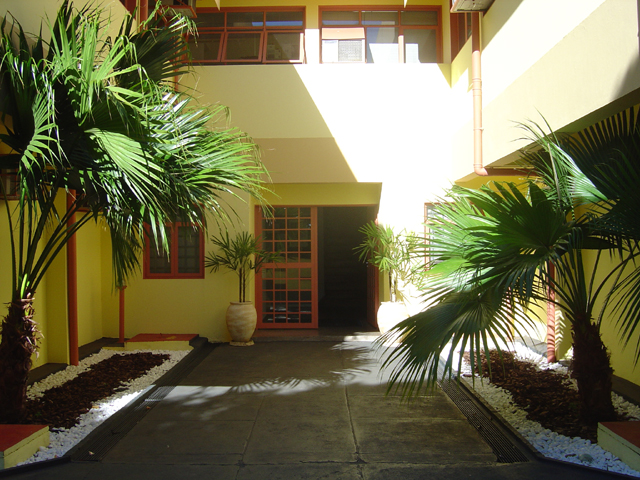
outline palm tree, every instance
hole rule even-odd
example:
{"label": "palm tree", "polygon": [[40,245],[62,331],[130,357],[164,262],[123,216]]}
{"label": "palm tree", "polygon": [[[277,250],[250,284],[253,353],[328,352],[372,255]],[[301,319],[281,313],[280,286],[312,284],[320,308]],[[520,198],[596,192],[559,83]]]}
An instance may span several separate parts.
{"label": "palm tree", "polygon": [[[426,275],[427,295],[432,306],[398,325],[389,335],[404,337],[400,346],[389,353],[384,365],[392,369],[391,386],[409,396],[435,384],[439,368],[451,376],[455,359],[460,363],[465,349],[470,352],[472,367],[480,366],[481,350],[498,349],[532,323],[527,315],[534,303],[547,301],[549,289],[555,292],[555,303],[564,313],[571,327],[573,346],[572,376],[578,381],[581,421],[586,424],[616,419],[611,399],[612,375],[609,354],[600,334],[602,322],[619,322],[621,337],[627,342],[634,338],[640,309],[640,267],[632,261],[637,257],[640,228],[637,206],[640,175],[640,126],[632,109],[582,132],[576,137],[562,138],[554,134],[546,134],[535,124],[524,126],[536,141],[537,149],[525,153],[523,158],[536,172],[520,184],[509,182],[491,182],[479,190],[453,187],[437,209],[429,247],[439,261]],[[448,350],[443,361],[440,356]]]}
{"label": "palm tree", "polygon": [[[168,250],[166,224],[180,219],[205,229],[207,212],[213,212],[214,218],[226,218],[224,195],[246,192],[261,200],[263,166],[259,160],[256,147],[243,133],[227,128],[212,128],[207,125],[226,112],[192,107],[189,94],[175,92],[173,77],[188,70],[188,52],[183,35],[193,24],[181,15],[163,19],[156,12],[136,30],[131,16],[125,18],[116,36],[107,36],[108,21],[100,9],[89,7],[77,10],[65,0],[50,28],[51,41],[46,45],[41,34],[31,39],[16,21],[2,23],[0,39],[0,109],[4,130],[0,140],[11,153],[0,157],[0,168],[17,171],[17,202],[9,202],[3,189],[11,248],[12,291],[8,314],[2,322],[0,353],[0,423],[14,423],[21,420],[31,357],[37,348],[38,332],[32,305],[38,287],[54,258],[81,227],[92,220],[105,224],[111,233],[115,283],[122,286],[127,275],[138,267],[145,225],[149,225],[156,244]],[[65,193],[72,199],[64,208]]]}

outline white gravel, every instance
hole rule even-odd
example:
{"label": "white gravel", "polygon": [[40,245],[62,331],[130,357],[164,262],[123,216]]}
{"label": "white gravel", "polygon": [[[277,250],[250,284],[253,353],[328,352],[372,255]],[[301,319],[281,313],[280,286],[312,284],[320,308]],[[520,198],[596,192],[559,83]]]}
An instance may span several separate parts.
{"label": "white gravel", "polygon": [[[640,472],[633,470],[612,454],[594,443],[577,437],[572,438],[560,435],[548,429],[543,428],[540,424],[526,418],[526,412],[515,404],[510,393],[506,390],[489,383],[486,379],[462,377],[469,387],[473,389],[490,405],[537,450],[546,457],[628,475],[640,477]],[[567,369],[559,364],[548,364],[546,358],[517,342],[511,349],[518,358],[528,360],[535,364],[539,369],[552,369],[566,374]],[[640,420],[640,408],[626,401],[621,397],[613,393],[612,398],[617,410],[636,420]],[[470,375],[470,368],[467,364],[464,374]]]}
{"label": "white gravel", "polygon": [[130,354],[144,352],[149,352],[157,354],[166,354],[170,356],[164,363],[149,370],[145,375],[124,384],[127,388],[111,396],[96,403],[90,411],[80,417],[78,424],[69,429],[53,429],[50,433],[50,444],[48,448],[42,447],[37,453],[20,465],[57,458],[62,456],[104,421],[142,393],[149,386],[174,366],[190,352],[187,351],[149,350],[123,351],[101,349],[100,352],[84,359],[76,366],[69,366],[63,370],[55,373],[28,388],[27,396],[31,398],[42,396],[46,390],[63,384],[89,368],[90,366],[117,354]]}

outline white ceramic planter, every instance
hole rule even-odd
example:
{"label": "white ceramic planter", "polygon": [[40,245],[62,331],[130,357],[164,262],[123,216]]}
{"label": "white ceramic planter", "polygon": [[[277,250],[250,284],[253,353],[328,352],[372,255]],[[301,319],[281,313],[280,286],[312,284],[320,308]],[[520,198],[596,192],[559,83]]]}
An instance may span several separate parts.
{"label": "white ceramic planter", "polygon": [[401,302],[382,302],[377,313],[377,322],[379,330],[383,335],[401,321],[409,317],[409,314],[406,306]]}
{"label": "white ceramic planter", "polygon": [[251,339],[257,324],[257,314],[254,305],[250,302],[231,302],[226,313],[226,319],[227,327],[232,339],[229,345],[240,346],[247,346],[255,344]]}

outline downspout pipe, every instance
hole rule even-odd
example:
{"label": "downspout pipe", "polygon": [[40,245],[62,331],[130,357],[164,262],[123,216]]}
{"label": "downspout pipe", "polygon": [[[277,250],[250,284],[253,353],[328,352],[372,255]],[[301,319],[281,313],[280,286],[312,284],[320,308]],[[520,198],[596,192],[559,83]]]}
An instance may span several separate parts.
{"label": "downspout pipe", "polygon": [[483,151],[482,136],[483,132],[482,119],[482,85],[481,62],[480,12],[472,12],[472,47],[471,70],[472,81],[473,107],[474,163],[473,164],[475,174],[482,176],[487,176],[488,172],[483,166]]}
{"label": "downspout pipe", "polygon": [[527,169],[521,168],[505,168],[483,167],[483,119],[482,86],[481,57],[482,53],[481,44],[480,19],[480,12],[472,12],[472,48],[471,69],[472,83],[473,105],[473,147],[474,151],[473,155],[474,159],[473,166],[474,173],[480,176],[516,176],[521,177],[531,173]]}

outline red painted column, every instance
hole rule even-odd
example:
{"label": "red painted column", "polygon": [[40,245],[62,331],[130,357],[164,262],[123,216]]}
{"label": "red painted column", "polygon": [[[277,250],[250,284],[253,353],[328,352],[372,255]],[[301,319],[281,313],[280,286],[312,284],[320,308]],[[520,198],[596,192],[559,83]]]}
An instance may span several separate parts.
{"label": "red painted column", "polygon": [[[78,328],[77,303],[77,261],[76,238],[74,234],[67,242],[67,290],[68,312],[69,346],[70,365],[78,365],[79,361]],[[70,209],[75,199],[75,191],[71,190],[67,194],[67,209]],[[67,225],[69,229],[76,223],[75,214],[68,219]]]}
{"label": "red painted column", "polygon": [[[548,293],[547,312],[547,359],[549,363],[556,362],[556,344],[555,340],[556,336],[556,325],[555,316],[556,312],[555,297],[555,291],[550,284]],[[549,276],[552,282],[555,278],[555,267],[553,263],[549,262]]]}
{"label": "red painted column", "polygon": [[118,287],[119,291],[119,343],[124,343],[125,339],[125,294],[124,290],[126,289],[126,285]]}

